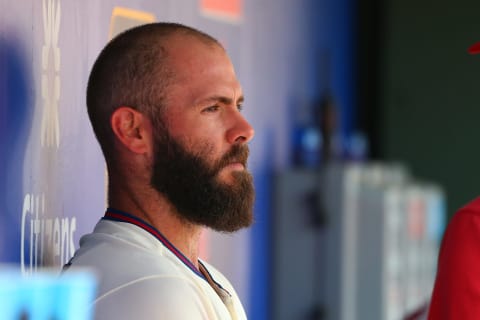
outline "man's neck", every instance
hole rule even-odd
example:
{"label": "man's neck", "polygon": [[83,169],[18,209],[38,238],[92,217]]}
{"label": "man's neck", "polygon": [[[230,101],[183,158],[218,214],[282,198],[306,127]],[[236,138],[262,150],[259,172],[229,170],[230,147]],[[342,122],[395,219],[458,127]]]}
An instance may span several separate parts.
{"label": "man's neck", "polygon": [[198,268],[199,244],[201,234],[203,230],[202,227],[188,222],[180,218],[172,204],[164,197],[156,191],[152,189],[138,192],[138,188],[122,186],[115,182],[110,181],[109,196],[108,203],[110,207],[126,212],[139,218],[150,224],[160,232],[184,255]]}

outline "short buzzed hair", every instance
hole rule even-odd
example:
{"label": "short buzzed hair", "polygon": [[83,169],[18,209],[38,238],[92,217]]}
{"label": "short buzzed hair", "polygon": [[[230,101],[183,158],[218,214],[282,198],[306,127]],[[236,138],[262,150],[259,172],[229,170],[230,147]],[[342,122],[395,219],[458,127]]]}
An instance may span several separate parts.
{"label": "short buzzed hair", "polygon": [[187,35],[210,45],[215,44],[221,47],[218,41],[212,37],[196,29],[181,24],[161,22],[142,25],[128,30],[118,35],[109,42],[102,51],[95,62],[89,77],[87,89],[87,105],[89,117],[95,134],[104,154],[107,164],[112,161],[114,135],[110,123],[111,116],[116,109],[122,106],[128,106],[141,112],[155,122],[160,115],[168,85],[174,80],[174,72],[168,62],[168,39],[174,35]]}

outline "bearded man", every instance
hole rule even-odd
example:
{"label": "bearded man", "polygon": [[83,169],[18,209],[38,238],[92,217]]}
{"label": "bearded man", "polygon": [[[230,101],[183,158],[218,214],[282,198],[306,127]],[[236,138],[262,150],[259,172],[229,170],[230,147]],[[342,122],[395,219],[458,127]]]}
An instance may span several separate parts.
{"label": "bearded man", "polygon": [[71,266],[87,266],[95,269],[99,277],[99,288],[94,307],[97,319],[170,319],[174,320],[217,319],[246,319],[245,312],[232,286],[220,272],[199,258],[199,239],[203,228],[210,228],[223,232],[234,232],[251,224],[254,195],[252,177],[247,170],[248,144],[254,134],[254,130],[241,114],[243,95],[232,64],[225,50],[217,40],[197,29],[174,23],[154,23],[133,28],[117,36],[102,50],[91,71],[87,91],[88,113],[95,133],[104,154],[108,170],[108,209],[92,233],[82,237],[79,249],[66,267],[66,273]]}

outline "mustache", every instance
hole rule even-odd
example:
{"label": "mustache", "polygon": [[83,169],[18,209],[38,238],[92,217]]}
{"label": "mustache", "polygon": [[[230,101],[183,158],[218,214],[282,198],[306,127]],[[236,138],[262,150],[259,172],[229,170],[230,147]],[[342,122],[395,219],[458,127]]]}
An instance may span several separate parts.
{"label": "mustache", "polygon": [[249,155],[249,147],[246,145],[235,145],[218,161],[214,167],[216,172],[220,170],[224,167],[230,164],[235,162],[240,163],[246,168],[247,168],[247,162]]}

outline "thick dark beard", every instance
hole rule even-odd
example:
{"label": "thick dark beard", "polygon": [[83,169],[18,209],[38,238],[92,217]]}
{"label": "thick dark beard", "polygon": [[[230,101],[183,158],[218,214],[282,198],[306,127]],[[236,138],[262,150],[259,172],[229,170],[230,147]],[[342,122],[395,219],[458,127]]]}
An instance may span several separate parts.
{"label": "thick dark beard", "polygon": [[161,193],[173,204],[181,218],[192,223],[205,226],[221,232],[233,232],[251,225],[253,221],[253,210],[254,196],[253,179],[250,173],[245,170],[232,173],[233,182],[228,184],[218,181],[218,174],[223,167],[232,161],[242,163],[245,167],[248,156],[248,145],[236,145],[215,164],[209,166],[206,159],[209,153],[208,145],[200,154],[193,154],[189,152],[178,142],[169,135],[167,129],[163,128],[161,130],[157,128],[155,136],[155,151],[152,169],[151,184],[157,191]]}

